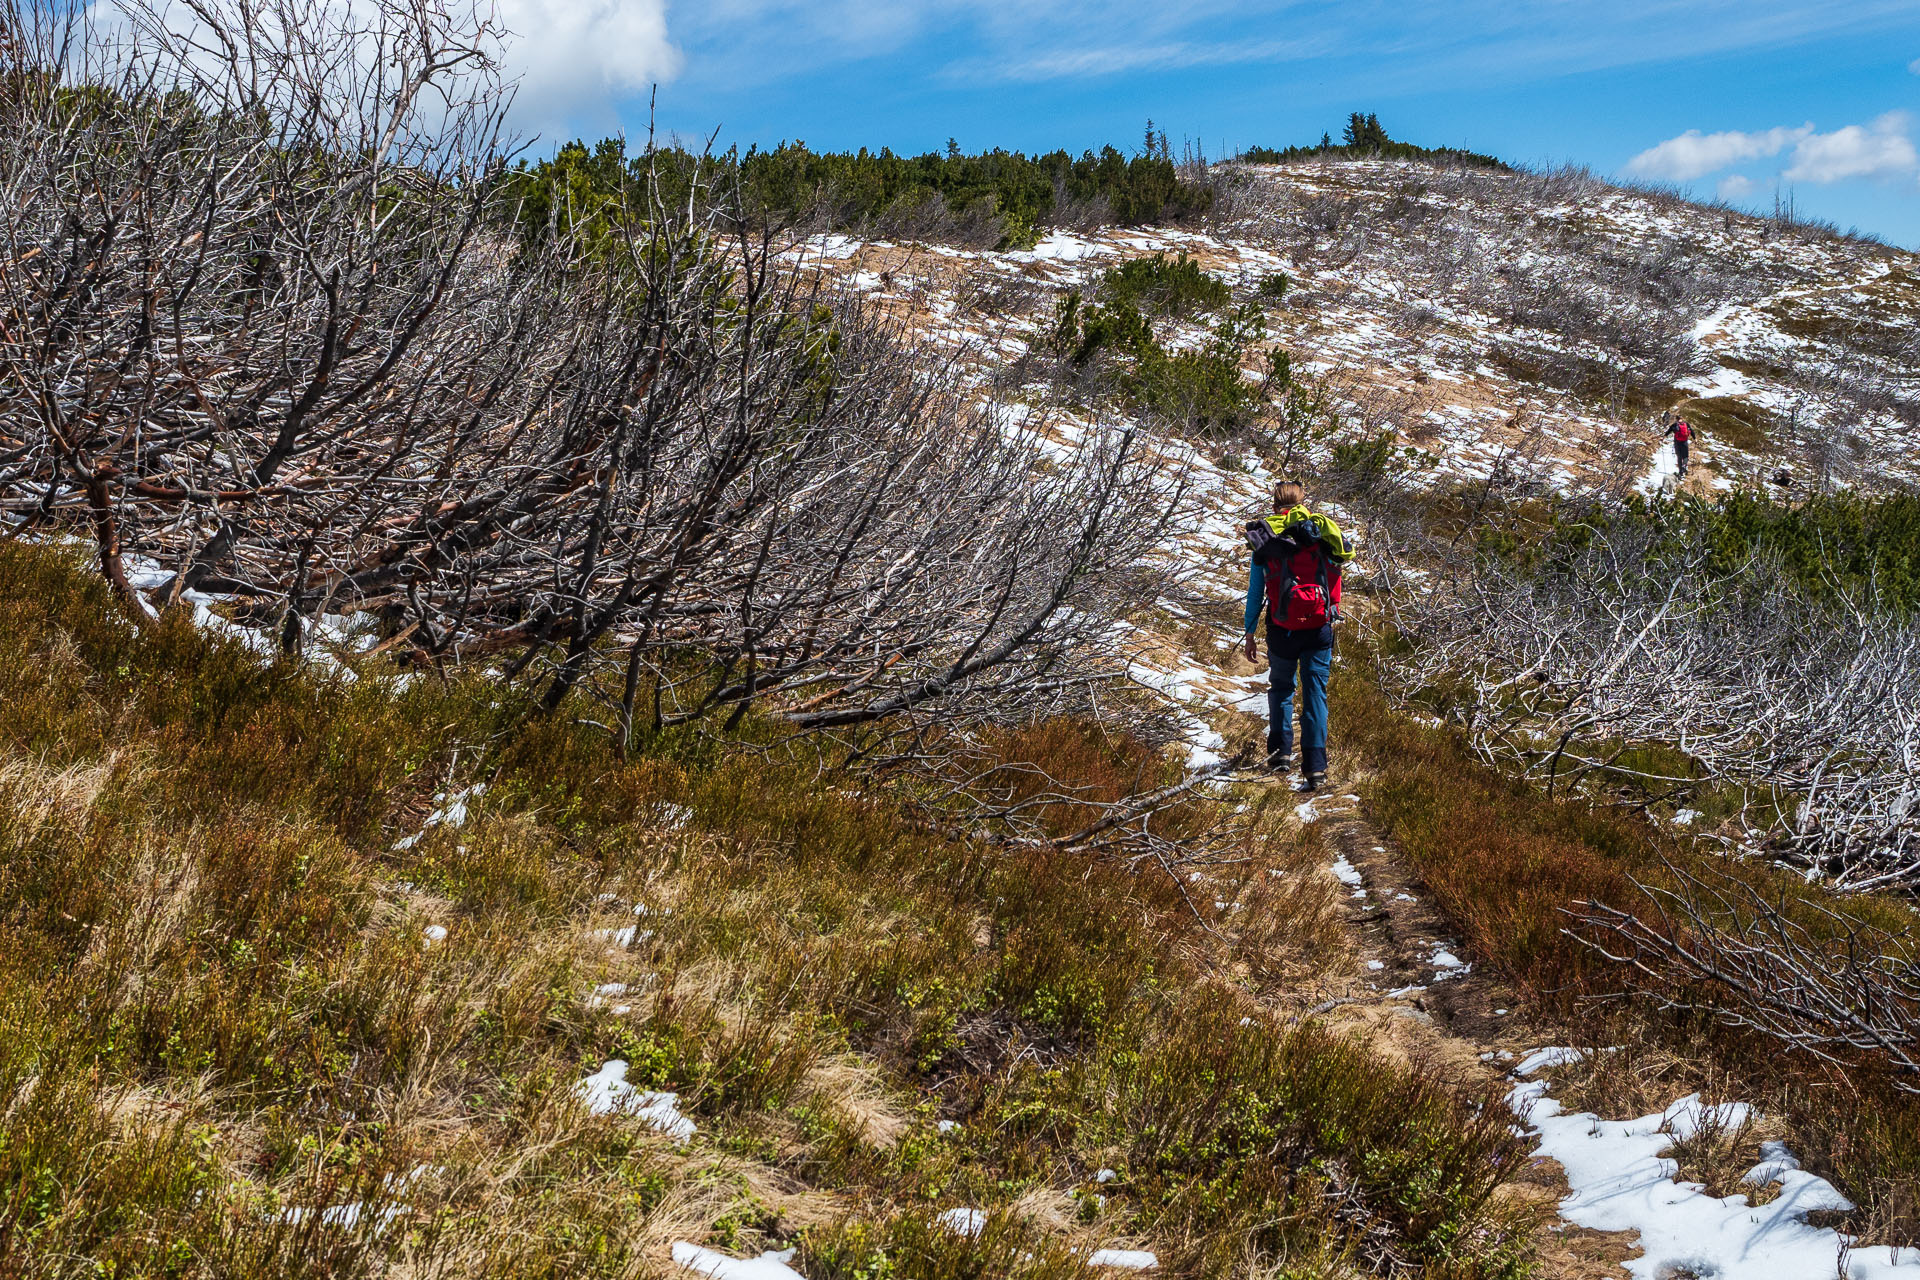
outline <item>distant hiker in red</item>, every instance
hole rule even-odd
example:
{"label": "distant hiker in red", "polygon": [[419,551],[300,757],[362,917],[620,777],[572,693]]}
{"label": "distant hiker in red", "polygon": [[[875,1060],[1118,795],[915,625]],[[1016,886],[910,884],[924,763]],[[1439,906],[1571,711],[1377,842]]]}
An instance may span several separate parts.
{"label": "distant hiker in red", "polygon": [[1680,476],[1684,477],[1688,469],[1689,444],[1693,430],[1686,421],[1676,415],[1664,434],[1673,438],[1677,464],[1677,471]]}
{"label": "distant hiker in red", "polygon": [[1251,553],[1245,616],[1244,650],[1249,661],[1257,661],[1256,626],[1265,613],[1270,669],[1267,765],[1277,773],[1289,770],[1293,739],[1293,694],[1297,679],[1301,692],[1301,766],[1308,792],[1324,784],[1327,768],[1327,690],[1344,566],[1353,558],[1335,521],[1306,507],[1303,485],[1285,480],[1274,487],[1274,514],[1245,526]]}

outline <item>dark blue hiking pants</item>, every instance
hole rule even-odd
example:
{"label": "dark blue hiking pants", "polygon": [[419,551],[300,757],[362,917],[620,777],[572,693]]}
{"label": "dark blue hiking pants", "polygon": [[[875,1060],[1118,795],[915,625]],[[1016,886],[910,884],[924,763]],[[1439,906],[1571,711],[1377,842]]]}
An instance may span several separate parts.
{"label": "dark blue hiking pants", "polygon": [[1297,683],[1301,695],[1300,720],[1301,767],[1303,773],[1326,773],[1327,764],[1327,687],[1334,644],[1332,625],[1309,631],[1291,631],[1268,622],[1267,634],[1270,664],[1268,752],[1284,759],[1291,756],[1293,741],[1293,700]]}

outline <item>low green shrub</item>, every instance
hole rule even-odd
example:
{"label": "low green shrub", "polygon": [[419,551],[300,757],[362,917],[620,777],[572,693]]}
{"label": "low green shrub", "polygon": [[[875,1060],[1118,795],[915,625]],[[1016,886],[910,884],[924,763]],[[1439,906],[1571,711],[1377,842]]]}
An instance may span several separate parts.
{"label": "low green shrub", "polygon": [[590,146],[578,140],[562,144],[551,158],[521,165],[506,177],[522,234],[535,239],[553,224],[574,228],[590,241],[609,235],[627,219],[644,218],[654,196],[672,203],[686,196],[697,172],[757,222],[823,221],[831,227],[986,243],[1003,250],[1030,247],[1041,229],[1069,217],[1077,224],[1092,215],[1122,225],[1155,224],[1195,217],[1211,206],[1211,187],[1183,180],[1171,159],[1161,154],[1128,156],[1110,146],[1075,156],[1063,150],[1034,155],[1000,149],[967,155],[957,149],[908,157],[890,151],[816,152],[797,142],[701,157],[674,147],[628,156],[623,140],[608,138]]}
{"label": "low green shrub", "polygon": [[1355,1246],[1374,1232],[1399,1240],[1409,1262],[1462,1261],[1461,1277],[1525,1276],[1525,1220],[1508,1220],[1494,1210],[1494,1194],[1525,1159],[1497,1097],[1465,1098],[1407,1069],[1388,1067],[1356,1041],[1339,1038],[1312,1024],[1284,1031],[1244,1017],[1244,1005],[1216,992],[1197,1000],[1143,1042],[1139,1051],[1076,1064],[1057,1075],[1052,1085],[1094,1106],[1078,1121],[1089,1138],[1125,1151],[1126,1187],[1149,1208],[1144,1216],[1158,1235],[1196,1242],[1194,1262],[1208,1272],[1232,1266],[1231,1242],[1256,1243],[1262,1256],[1283,1257],[1328,1234],[1322,1224],[1328,1202],[1342,1205],[1334,1244]]}
{"label": "low green shrub", "polygon": [[1705,571],[1736,587],[1758,556],[1817,609],[1840,593],[1904,614],[1920,606],[1920,495],[1900,492],[1873,496],[1850,491],[1819,494],[1789,503],[1750,489],[1739,489],[1709,499],[1686,494],[1649,500],[1636,497],[1623,507],[1600,509],[1587,502],[1557,502],[1527,518],[1527,536],[1515,539],[1496,531],[1479,534],[1482,548],[1529,571],[1552,571],[1558,557],[1579,554],[1600,530],[1645,532],[1649,555],[1664,555],[1680,547],[1703,550]]}
{"label": "low green shrub", "polygon": [[[1258,361],[1261,375],[1249,379],[1245,367],[1267,335],[1264,314],[1256,303],[1232,307],[1229,287],[1183,255],[1174,259],[1158,255],[1133,260],[1102,273],[1090,300],[1075,288],[1058,301],[1047,343],[1086,388],[1117,394],[1134,407],[1201,435],[1226,435],[1276,416],[1288,419],[1309,398],[1292,384],[1290,360],[1284,351],[1270,349]],[[1146,312],[1166,317],[1214,316],[1207,338],[1197,345],[1172,347],[1158,339]]]}
{"label": "low green shrub", "polygon": [[1160,317],[1184,317],[1194,313],[1219,311],[1231,301],[1231,291],[1225,282],[1203,270],[1198,263],[1183,253],[1172,259],[1159,252],[1149,256],[1130,259],[1102,274],[1097,290],[1101,299],[1109,304],[1124,304]]}

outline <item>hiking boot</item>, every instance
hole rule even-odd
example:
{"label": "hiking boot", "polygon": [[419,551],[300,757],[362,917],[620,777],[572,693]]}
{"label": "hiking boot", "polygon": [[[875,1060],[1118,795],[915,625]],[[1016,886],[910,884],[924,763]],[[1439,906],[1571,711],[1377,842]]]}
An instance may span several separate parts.
{"label": "hiking boot", "polygon": [[1326,782],[1326,776],[1324,772],[1307,772],[1305,777],[1303,790],[1309,792],[1317,791],[1324,787]]}
{"label": "hiking boot", "polygon": [[1277,775],[1286,775],[1290,769],[1290,753],[1285,751],[1271,751],[1266,754],[1265,765],[1267,771]]}

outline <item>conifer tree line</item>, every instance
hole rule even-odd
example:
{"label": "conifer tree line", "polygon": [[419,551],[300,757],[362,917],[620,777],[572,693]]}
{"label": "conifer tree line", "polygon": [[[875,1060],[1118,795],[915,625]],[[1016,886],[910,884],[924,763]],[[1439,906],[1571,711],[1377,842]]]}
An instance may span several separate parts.
{"label": "conifer tree line", "polygon": [[579,210],[630,201],[643,186],[664,173],[670,189],[681,189],[696,171],[710,184],[735,191],[741,208],[756,219],[783,224],[937,238],[999,249],[1028,248],[1048,226],[1143,225],[1177,222],[1203,214],[1212,204],[1213,190],[1201,177],[1184,174],[1173,157],[1166,134],[1148,121],[1143,147],[1131,157],[1112,145],[1075,155],[1063,149],[1033,155],[999,148],[968,155],[952,138],[941,151],[908,156],[887,149],[821,153],[798,141],[704,155],[676,145],[631,149],[624,138],[566,142],[551,158],[520,165],[509,178],[520,194],[523,223],[538,228],[556,198],[572,199]]}
{"label": "conifer tree line", "polygon": [[1295,145],[1282,148],[1258,146],[1246,148],[1237,158],[1246,163],[1275,164],[1317,158],[1378,158],[1412,160],[1469,167],[1507,169],[1507,165],[1495,157],[1458,148],[1430,148],[1390,138],[1376,114],[1355,112],[1349,114],[1340,142],[1336,145],[1330,133],[1324,133],[1318,144],[1312,147]]}
{"label": "conifer tree line", "polygon": [[[816,151],[801,140],[705,155],[676,144],[635,148],[623,137],[567,141],[548,159],[521,162],[506,179],[514,188],[523,225],[538,229],[553,215],[555,200],[573,202],[565,216],[576,222],[612,207],[637,204],[633,193],[665,174],[668,203],[682,197],[696,172],[709,184],[735,192],[741,208],[760,221],[945,241],[1004,250],[1030,247],[1046,227],[1172,224],[1196,218],[1211,209],[1215,197],[1204,157],[1191,149],[1177,160],[1165,130],[1148,118],[1141,143],[1131,156],[1110,145],[1076,155],[1064,149],[1032,154],[999,148],[969,154],[951,137],[941,151],[908,156],[890,150]],[[1505,169],[1495,157],[1453,148],[1427,148],[1389,138],[1376,114],[1353,112],[1337,146],[1326,133],[1316,147],[1248,148],[1238,159],[1254,163],[1277,163],[1300,159],[1382,157]]]}

